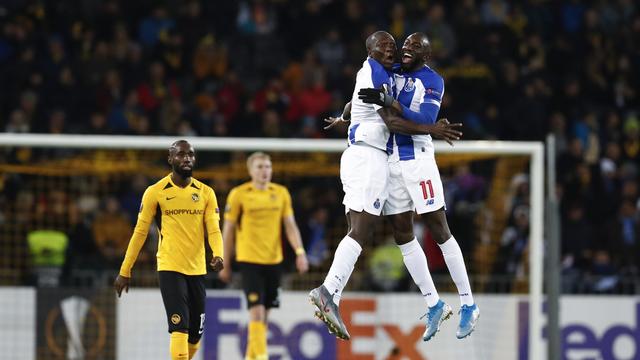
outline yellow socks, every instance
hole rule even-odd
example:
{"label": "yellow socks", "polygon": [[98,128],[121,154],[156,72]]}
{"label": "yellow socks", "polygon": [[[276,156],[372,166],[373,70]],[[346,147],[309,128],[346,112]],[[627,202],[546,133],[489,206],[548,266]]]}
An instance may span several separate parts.
{"label": "yellow socks", "polygon": [[248,328],[248,339],[247,344],[246,359],[268,359],[267,346],[267,331],[266,324],[260,321],[250,321]]}
{"label": "yellow socks", "polygon": [[267,355],[267,337],[266,324],[263,322],[257,322],[255,333],[256,337],[255,348],[254,346],[256,357],[259,359]]}
{"label": "yellow socks", "polygon": [[187,360],[191,357],[189,357],[188,334],[176,331],[173,331],[170,336],[170,351],[172,360]]}
{"label": "yellow socks", "polygon": [[256,331],[258,325],[259,327],[259,322],[251,321],[248,326],[247,339],[247,345],[245,357],[245,360],[251,360],[255,357]]}
{"label": "yellow socks", "polygon": [[200,346],[200,341],[197,342],[199,343],[194,344],[188,343],[189,357],[189,359],[192,359],[195,355]]}

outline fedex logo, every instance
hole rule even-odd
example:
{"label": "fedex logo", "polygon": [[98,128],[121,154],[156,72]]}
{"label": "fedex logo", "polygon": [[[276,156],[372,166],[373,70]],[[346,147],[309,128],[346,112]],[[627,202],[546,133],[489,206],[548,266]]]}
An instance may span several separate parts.
{"label": "fedex logo", "polygon": [[[324,325],[310,321],[297,323],[288,333],[284,333],[281,327],[271,322],[268,327],[269,335],[269,346],[284,346],[290,357],[297,359],[326,359],[335,358],[336,339],[324,329]],[[237,336],[240,340],[235,358],[243,358],[247,332],[246,327],[235,321],[224,321],[221,316],[223,312],[234,311],[245,313],[246,311],[240,297],[234,296],[227,297],[208,297],[206,304],[206,317],[207,321],[204,342],[206,359],[225,359],[232,358],[231,354],[222,354],[220,348],[220,341],[222,336],[227,335]],[[322,346],[318,354],[305,354],[300,345],[302,337],[308,333],[315,333],[320,337]],[[270,359],[281,359],[281,356],[271,356]]]}
{"label": "fedex logo", "polygon": [[[603,360],[640,359],[640,303],[636,303],[635,308],[635,314],[628,314],[629,317],[633,316],[635,321],[632,326],[614,323],[599,331],[592,325],[588,323],[590,319],[588,317],[579,322],[571,322],[561,327],[561,344],[562,359],[574,359]],[[519,360],[528,360],[528,315],[529,303],[521,302],[518,306],[518,316],[520,320],[519,333]],[[592,313],[586,315],[601,316],[607,316],[607,314]],[[546,329],[542,329],[542,336],[546,339]],[[608,308],[608,312],[617,310]]]}
{"label": "fedex logo", "polygon": [[[423,324],[418,323],[407,331],[393,324],[353,324],[354,316],[375,314],[377,305],[375,299],[343,299],[340,305],[341,314],[351,334],[351,341],[339,341],[325,329],[325,325],[312,317],[312,308],[308,307],[308,313],[302,314],[300,319],[289,321],[289,327],[278,321],[292,314],[283,314],[286,310],[277,310],[273,317],[273,321],[268,324],[269,334],[270,360],[287,358],[305,360],[330,360],[335,359],[372,360],[376,359],[376,347],[355,349],[356,340],[364,339],[376,342],[376,330],[381,329],[406,358],[428,360],[415,346],[422,343]],[[240,296],[224,296],[208,297],[206,304],[206,317],[207,321],[204,342],[205,359],[220,359],[243,358],[246,342],[246,308]],[[224,352],[222,342],[230,336],[237,338],[238,348],[229,353],[228,344]],[[303,343],[309,345],[308,336],[314,337],[314,346],[303,346]],[[243,319],[242,321],[232,320],[230,314],[233,314],[233,319]]]}

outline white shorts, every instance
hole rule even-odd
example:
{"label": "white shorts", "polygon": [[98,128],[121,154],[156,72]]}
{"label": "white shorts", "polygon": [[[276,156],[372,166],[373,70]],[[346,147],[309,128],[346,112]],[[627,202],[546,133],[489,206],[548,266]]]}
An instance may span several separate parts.
{"label": "white shorts", "polygon": [[355,144],[348,147],[342,154],[340,166],[340,176],[343,186],[343,190],[345,194],[343,202],[346,208],[359,212],[364,211],[371,214],[379,216],[384,206],[388,196],[388,156],[385,151],[371,147],[367,145],[359,145]]}
{"label": "white shorts", "polygon": [[445,207],[445,201],[443,187],[438,168],[434,158],[422,158],[418,159],[393,162],[389,162],[389,196],[383,210],[383,215],[392,215],[415,210],[416,213],[421,214],[432,212]]}

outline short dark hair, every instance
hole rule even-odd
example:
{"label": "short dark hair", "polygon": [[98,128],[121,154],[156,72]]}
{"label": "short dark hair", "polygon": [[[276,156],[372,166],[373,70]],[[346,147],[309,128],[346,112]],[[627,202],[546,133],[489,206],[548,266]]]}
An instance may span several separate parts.
{"label": "short dark hair", "polygon": [[172,143],[168,150],[169,150],[169,154],[173,154],[177,150],[177,146],[184,143],[188,144],[188,141],[183,139],[179,140],[178,140]]}

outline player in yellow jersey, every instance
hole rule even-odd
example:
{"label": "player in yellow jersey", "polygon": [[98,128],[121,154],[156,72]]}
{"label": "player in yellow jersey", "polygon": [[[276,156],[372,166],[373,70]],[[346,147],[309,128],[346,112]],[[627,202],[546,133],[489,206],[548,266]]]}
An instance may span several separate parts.
{"label": "player in yellow jersey", "polygon": [[[303,273],[308,270],[308,264],[300,233],[295,221],[290,194],[285,187],[271,182],[272,172],[272,165],[269,155],[257,151],[248,157],[247,165],[251,180],[232,189],[227,199],[224,219],[223,236],[225,240],[224,255],[226,259],[231,259],[235,249],[235,257],[241,272],[243,287],[247,300],[250,320],[248,330],[248,340],[245,360],[268,360],[267,345],[267,320],[270,308],[279,307],[279,294],[281,269],[280,265],[283,259],[281,240],[281,228],[284,223],[286,236],[296,255],[296,265],[298,272]],[[220,273],[221,280],[228,282],[231,277],[231,270],[228,265]]]}
{"label": "player in yellow jersey", "polygon": [[143,196],[138,219],[119,273],[114,283],[115,290],[120,298],[123,290],[128,291],[132,267],[146,239],[151,222],[155,219],[159,232],[159,239],[157,255],[157,265],[160,289],[166,311],[170,338],[171,360],[183,360],[192,359],[199,346],[204,326],[205,308],[205,292],[204,277],[206,273],[205,246],[205,233],[213,253],[213,257],[210,264],[214,271],[223,270],[223,246],[219,222],[220,218],[216,195],[210,187],[192,177],[192,171],[196,159],[193,147],[186,140],[180,140],[173,143],[169,149],[168,161],[173,172],[147,188]]}

